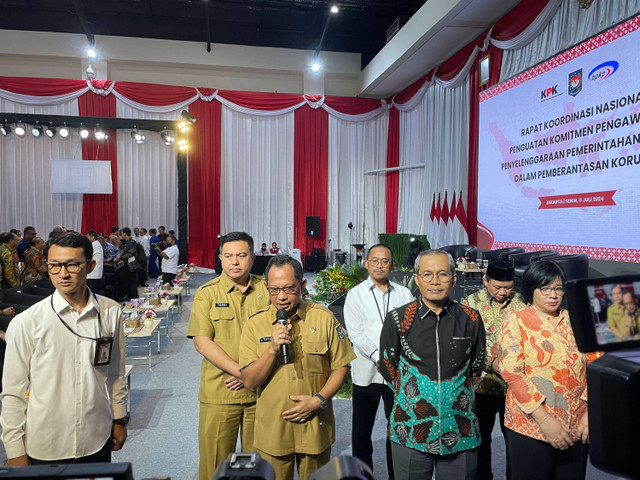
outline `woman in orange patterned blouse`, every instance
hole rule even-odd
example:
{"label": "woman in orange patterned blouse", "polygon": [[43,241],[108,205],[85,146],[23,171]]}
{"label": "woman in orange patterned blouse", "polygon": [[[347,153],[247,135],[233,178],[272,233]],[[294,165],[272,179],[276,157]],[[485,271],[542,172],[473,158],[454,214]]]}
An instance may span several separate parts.
{"label": "woman in orange patterned blouse", "polygon": [[507,446],[512,465],[511,480],[534,479],[584,479],[586,474],[588,431],[586,369],[588,356],[578,351],[567,311],[561,307],[564,291],[562,270],[554,263],[547,261],[537,261],[527,269],[523,277],[521,295],[529,307],[510,314],[503,324],[498,356],[498,364],[502,376],[508,384],[506,402],[505,425],[507,429]]}

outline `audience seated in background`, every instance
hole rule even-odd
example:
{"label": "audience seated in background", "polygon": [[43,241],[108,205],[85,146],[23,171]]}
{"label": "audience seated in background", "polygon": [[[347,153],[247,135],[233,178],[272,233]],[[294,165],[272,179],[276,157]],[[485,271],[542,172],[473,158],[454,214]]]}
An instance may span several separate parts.
{"label": "audience seated in background", "polygon": [[31,248],[26,252],[24,262],[25,266],[22,275],[23,279],[23,283],[28,283],[43,279],[47,276],[47,268],[45,264],[45,259],[44,255],[45,243],[41,237],[36,237],[31,240]]}
{"label": "audience seated in background", "polygon": [[16,249],[19,242],[19,238],[16,234],[9,232],[5,232],[0,235],[0,262],[2,265],[2,276],[1,285],[2,289],[14,288],[20,285],[19,269],[15,257],[17,253]]}
{"label": "audience seated in background", "polygon": [[278,246],[277,247],[277,242],[272,242],[272,246],[270,250],[269,251],[271,255],[276,255],[278,254],[280,250]]}

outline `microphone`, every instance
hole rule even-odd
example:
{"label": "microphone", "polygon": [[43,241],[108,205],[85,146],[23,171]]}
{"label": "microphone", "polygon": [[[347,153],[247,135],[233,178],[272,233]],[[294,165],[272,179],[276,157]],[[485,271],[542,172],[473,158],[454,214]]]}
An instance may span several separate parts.
{"label": "microphone", "polygon": [[[293,354],[289,350],[289,344],[282,344],[281,348],[283,360],[283,364],[288,364],[293,363]],[[280,325],[287,326],[287,320],[288,316],[285,309],[278,309],[276,315],[276,320]]]}

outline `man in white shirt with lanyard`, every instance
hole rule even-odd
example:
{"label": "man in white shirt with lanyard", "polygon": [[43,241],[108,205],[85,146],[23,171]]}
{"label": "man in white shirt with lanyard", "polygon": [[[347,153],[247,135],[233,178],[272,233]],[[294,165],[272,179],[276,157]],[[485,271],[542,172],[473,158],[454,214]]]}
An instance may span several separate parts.
{"label": "man in white shirt with lanyard", "polygon": [[156,243],[155,247],[160,257],[164,259],[162,263],[162,281],[165,283],[169,283],[175,279],[177,273],[179,257],[179,249],[177,245],[176,236],[170,235],[167,238],[167,245],[170,245],[164,250],[160,250]]}
{"label": "man in white shirt with lanyard", "polygon": [[[373,469],[372,455],[373,449],[371,437],[380,398],[383,399],[385,414],[388,420],[393,403],[393,393],[379,373],[379,341],[384,319],[389,311],[413,301],[413,296],[407,288],[390,281],[388,277],[393,267],[393,256],[390,248],[381,244],[375,244],[369,250],[364,264],[369,274],[368,278],[348,292],[344,308],[345,325],[357,357],[351,364],[351,373],[353,385],[352,403],[352,445],[353,455],[365,462]],[[393,480],[393,472],[389,439],[387,437],[387,465],[389,478]]]}
{"label": "man in white shirt with lanyard", "polygon": [[3,376],[2,409],[0,415],[3,442],[7,456],[7,466],[25,466],[30,464],[61,463],[111,462],[111,451],[121,449],[127,436],[125,368],[122,311],[117,303],[107,298],[93,294],[86,286],[86,277],[95,267],[91,242],[80,233],[68,232],[52,238],[48,252],[47,268],[56,291],[14,318],[7,329],[6,338],[7,346]]}

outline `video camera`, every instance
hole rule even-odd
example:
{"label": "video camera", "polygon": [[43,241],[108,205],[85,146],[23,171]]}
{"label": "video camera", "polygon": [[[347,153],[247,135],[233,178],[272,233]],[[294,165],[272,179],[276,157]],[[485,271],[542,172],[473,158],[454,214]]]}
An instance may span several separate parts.
{"label": "video camera", "polygon": [[[585,353],[601,351],[608,353],[588,365],[587,369],[590,458],[593,465],[605,471],[640,480],[640,463],[635,457],[640,451],[640,345],[640,305],[638,299],[640,292],[640,274],[613,277],[584,279],[569,281],[566,286],[566,297],[572,327],[578,348]],[[622,291],[621,304],[612,297],[620,295]]]}

